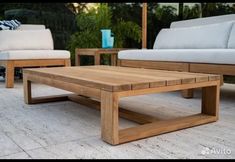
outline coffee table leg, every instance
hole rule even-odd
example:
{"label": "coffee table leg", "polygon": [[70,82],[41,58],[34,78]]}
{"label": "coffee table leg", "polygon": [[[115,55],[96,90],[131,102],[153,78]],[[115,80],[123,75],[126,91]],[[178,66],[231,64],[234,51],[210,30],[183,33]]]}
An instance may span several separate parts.
{"label": "coffee table leg", "polygon": [[32,86],[31,88],[32,81],[30,79],[30,75],[27,75],[23,74],[23,78],[24,92],[24,100],[26,104],[30,104],[45,103],[50,102],[63,101],[67,101],[68,99],[68,94],[62,95],[45,96],[39,97],[32,97]]}
{"label": "coffee table leg", "polygon": [[102,91],[101,94],[101,136],[104,141],[110,144],[114,145],[119,144],[119,124],[118,107],[118,103],[119,99],[117,93]]}
{"label": "coffee table leg", "polygon": [[23,78],[24,92],[24,99],[26,104],[28,104],[32,103],[32,95],[31,86],[31,82],[32,81],[28,80],[27,76],[24,76]]}
{"label": "coffee table leg", "polygon": [[202,88],[202,114],[205,114],[215,116],[217,117],[217,121],[218,119],[219,107],[220,91],[220,87],[219,83],[220,85],[219,81],[217,86],[206,87]]}

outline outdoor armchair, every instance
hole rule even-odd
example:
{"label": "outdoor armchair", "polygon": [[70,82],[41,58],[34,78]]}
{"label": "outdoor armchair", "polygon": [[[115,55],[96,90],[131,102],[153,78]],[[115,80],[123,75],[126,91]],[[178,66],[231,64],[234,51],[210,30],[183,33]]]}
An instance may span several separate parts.
{"label": "outdoor armchair", "polygon": [[22,24],[17,30],[4,30],[0,31],[0,66],[5,66],[6,70],[6,88],[10,88],[14,87],[14,71],[15,67],[32,67],[53,66],[70,66],[70,52],[65,50],[54,50],[54,45],[53,40],[50,29],[45,29],[45,25],[26,25]]}

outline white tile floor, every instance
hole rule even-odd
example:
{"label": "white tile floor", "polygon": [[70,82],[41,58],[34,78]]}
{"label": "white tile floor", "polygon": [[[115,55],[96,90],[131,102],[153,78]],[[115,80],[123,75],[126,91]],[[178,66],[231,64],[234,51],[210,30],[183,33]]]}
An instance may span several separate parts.
{"label": "white tile floor", "polygon": [[[77,158],[82,159],[89,158],[140,158],[144,159],[163,158],[235,158],[235,85],[225,84],[221,89],[221,103],[220,120],[217,122],[170,133],[157,136],[116,146],[112,146],[102,141],[100,137],[100,115],[98,111],[86,107],[69,101],[30,105],[24,104],[22,82],[17,82],[14,89],[4,89],[4,81],[0,81],[0,158],[4,159],[7,158],[44,158],[65,158],[72,159]],[[156,94],[126,98],[122,100],[120,104],[124,107],[128,107],[133,110],[145,112],[152,115],[160,115],[163,117],[169,117],[185,115],[200,112],[200,90],[196,91],[195,98],[191,99],[186,99],[182,98],[179,92]],[[39,95],[62,94],[67,92],[42,85],[33,85],[34,95]],[[135,124],[121,118],[120,123],[121,127],[133,126]]]}

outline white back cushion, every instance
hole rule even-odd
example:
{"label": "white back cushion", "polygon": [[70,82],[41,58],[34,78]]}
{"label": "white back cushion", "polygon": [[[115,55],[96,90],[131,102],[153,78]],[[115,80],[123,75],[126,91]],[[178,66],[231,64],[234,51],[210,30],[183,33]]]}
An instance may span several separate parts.
{"label": "white back cushion", "polygon": [[41,30],[45,29],[45,25],[41,25],[31,24],[22,24],[15,30]]}
{"label": "white back cushion", "polygon": [[225,23],[206,25],[193,27],[179,28],[166,29],[162,29],[157,36],[154,45],[153,49],[199,49],[220,48],[227,48],[227,44],[229,37],[230,32],[233,22],[225,22]]}
{"label": "white back cushion", "polygon": [[208,17],[200,18],[185,20],[172,22],[170,28],[177,28],[188,27],[197,26],[213,24],[221,23],[229,21],[235,21],[235,14],[229,14],[227,15],[214,16]]}
{"label": "white back cushion", "polygon": [[229,37],[228,44],[227,48],[230,48],[235,49],[235,23],[233,23],[231,31]]}
{"label": "white back cushion", "polygon": [[0,51],[9,50],[53,50],[53,41],[51,33],[49,29],[45,29],[47,30],[22,30],[4,31],[0,31]]}

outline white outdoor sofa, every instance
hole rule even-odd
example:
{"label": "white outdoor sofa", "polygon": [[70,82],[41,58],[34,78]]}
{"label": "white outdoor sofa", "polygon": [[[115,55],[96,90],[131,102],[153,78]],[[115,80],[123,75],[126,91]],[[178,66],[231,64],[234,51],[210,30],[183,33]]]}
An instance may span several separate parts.
{"label": "white outdoor sofa", "polygon": [[6,88],[10,88],[14,87],[14,71],[15,67],[33,67],[56,66],[70,66],[70,52],[65,50],[54,50],[53,38],[49,29],[46,29],[44,25],[38,25],[22,24],[18,29],[14,30],[0,30],[0,66],[4,66],[6,69]]}
{"label": "white outdoor sofa", "polygon": [[[194,72],[208,73],[224,75],[235,75],[235,13],[230,15],[227,15],[193,19],[184,21],[172,22],[170,28],[161,30],[157,36],[154,44],[153,49],[128,50],[120,51],[118,54],[118,63],[120,66],[135,67],[150,68],[155,69],[170,70]],[[188,97],[189,98],[193,96],[193,90],[187,90],[182,93],[184,97]]]}

